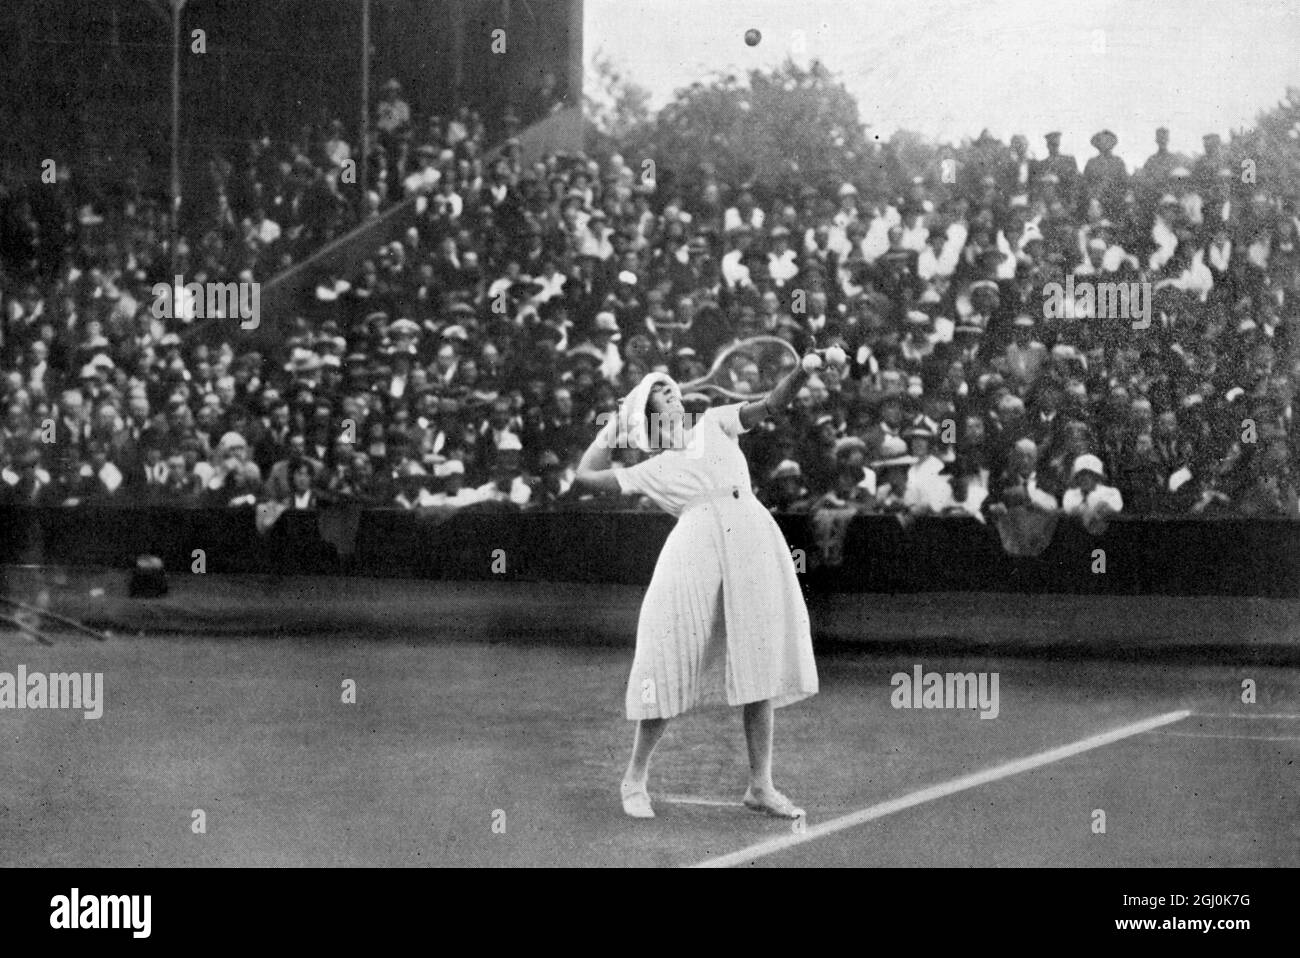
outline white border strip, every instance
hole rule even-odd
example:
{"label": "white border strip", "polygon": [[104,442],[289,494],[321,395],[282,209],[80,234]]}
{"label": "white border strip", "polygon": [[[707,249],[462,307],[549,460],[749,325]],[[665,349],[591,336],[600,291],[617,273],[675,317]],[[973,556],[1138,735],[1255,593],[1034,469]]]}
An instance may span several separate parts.
{"label": "white border strip", "polygon": [[1072,743],[920,790],[890,801],[847,814],[815,826],[806,827],[803,831],[758,843],[747,848],[703,861],[691,867],[721,868],[750,863],[756,860],[906,809],[991,782],[1050,764],[1184,719],[1193,714],[1188,710],[1179,710],[1154,717]]}
{"label": "white border strip", "polygon": [[1179,737],[1209,739],[1220,739],[1262,741],[1283,741],[1300,742],[1300,737],[1294,736],[1259,736],[1201,733],[1163,732],[1157,733],[1169,737]]}

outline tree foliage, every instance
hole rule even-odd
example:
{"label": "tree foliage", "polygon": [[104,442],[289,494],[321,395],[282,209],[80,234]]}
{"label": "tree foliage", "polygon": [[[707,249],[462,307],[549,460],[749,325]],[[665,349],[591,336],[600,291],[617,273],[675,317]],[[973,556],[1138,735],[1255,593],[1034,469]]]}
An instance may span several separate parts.
{"label": "tree foliage", "polygon": [[1300,87],[1289,87],[1285,98],[1275,108],[1261,113],[1253,129],[1233,132],[1230,142],[1230,152],[1236,162],[1234,170],[1240,174],[1243,160],[1251,160],[1256,166],[1256,179],[1260,188],[1272,194],[1293,198],[1300,197]]}
{"label": "tree foliage", "polygon": [[879,151],[859,118],[856,101],[822,64],[815,62],[806,68],[789,61],[770,72],[751,71],[746,82],[733,75],[719,75],[683,88],[649,123],[632,125],[615,143],[626,158],[653,158],[659,168],[688,178],[701,170],[712,170],[720,181],[733,185],[749,183],[759,190],[795,190],[805,185],[821,190],[849,180],[866,187],[880,175]]}
{"label": "tree foliage", "polygon": [[[644,159],[653,159],[664,183],[697,181],[706,174],[733,188],[748,184],[761,194],[796,194],[806,186],[828,196],[843,182],[852,182],[868,196],[901,195],[913,177],[925,177],[932,185],[940,179],[945,157],[955,160],[958,190],[968,191],[1006,155],[1007,145],[986,132],[957,144],[937,144],[912,131],[900,130],[884,143],[868,133],[853,95],[817,60],[805,68],[790,60],[770,71],[751,70],[747,78],[718,74],[677,91],[673,100],[656,113],[649,109],[650,94],[625,77],[608,58],[596,56],[593,96],[588,98],[588,151],[597,155],[618,152],[637,169]],[[1237,171],[1247,158],[1257,166],[1260,186],[1275,195],[1300,198],[1300,88],[1291,88],[1277,108],[1262,113],[1253,129],[1233,132],[1227,153]]]}
{"label": "tree foliage", "polygon": [[588,150],[594,152],[606,152],[618,149],[620,144],[649,125],[653,119],[653,112],[650,107],[651,94],[644,88],[627,78],[612,60],[600,50],[593,57],[591,74],[586,78],[584,94],[584,110],[587,123]]}

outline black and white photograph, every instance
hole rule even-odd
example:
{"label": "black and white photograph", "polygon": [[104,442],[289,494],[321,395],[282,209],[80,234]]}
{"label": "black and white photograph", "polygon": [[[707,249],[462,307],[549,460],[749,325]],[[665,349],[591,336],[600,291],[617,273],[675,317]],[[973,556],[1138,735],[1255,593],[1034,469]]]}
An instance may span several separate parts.
{"label": "black and white photograph", "polygon": [[[23,920],[54,933],[102,929],[143,940],[167,910],[111,880],[210,869],[233,888],[236,869],[653,868],[1069,869],[1125,876],[1074,916],[1121,939],[1184,930],[1232,947],[1251,935],[1251,893],[1232,874],[1300,867],[1300,6],[1266,0],[149,0],[5,0],[0,28],[0,867],[82,875]],[[1199,870],[1206,880],[1175,886],[1142,878],[1148,870]]]}

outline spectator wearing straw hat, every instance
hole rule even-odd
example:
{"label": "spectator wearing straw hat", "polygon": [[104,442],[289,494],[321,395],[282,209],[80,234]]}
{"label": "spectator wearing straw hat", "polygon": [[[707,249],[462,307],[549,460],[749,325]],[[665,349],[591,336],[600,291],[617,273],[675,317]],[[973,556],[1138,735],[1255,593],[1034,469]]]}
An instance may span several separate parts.
{"label": "spectator wearing straw hat", "polygon": [[945,464],[934,452],[936,433],[930,422],[922,417],[903,431],[902,438],[906,441],[909,454],[916,458],[916,463],[910,468],[910,480],[915,481],[939,475]]}
{"label": "spectator wearing straw hat", "polygon": [[877,458],[870,462],[870,467],[878,479],[874,505],[880,512],[906,512],[905,498],[907,491],[909,470],[916,463],[916,458],[908,454],[906,441],[897,436],[886,436],[879,442]]}
{"label": "spectator wearing straw hat", "polygon": [[834,455],[838,470],[842,472],[846,471],[853,476],[856,488],[867,498],[874,497],[878,486],[878,478],[874,470],[868,467],[868,447],[865,441],[857,436],[850,435],[837,440],[834,449]]}

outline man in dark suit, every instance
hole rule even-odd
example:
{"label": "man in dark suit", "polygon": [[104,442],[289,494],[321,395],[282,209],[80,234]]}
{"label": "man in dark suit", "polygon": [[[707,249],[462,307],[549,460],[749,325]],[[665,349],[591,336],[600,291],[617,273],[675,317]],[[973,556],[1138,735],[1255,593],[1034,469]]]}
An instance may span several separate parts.
{"label": "man in dark suit", "polygon": [[1124,197],[1128,183],[1128,177],[1124,161],[1111,153],[1119,140],[1110,130],[1103,130],[1094,135],[1090,141],[1092,146],[1098,150],[1098,155],[1088,160],[1083,172],[1084,192],[1080,199],[1080,213],[1086,218],[1090,202],[1095,199],[1100,203],[1104,215],[1110,219],[1119,219],[1123,213]]}
{"label": "man in dark suit", "polygon": [[1016,134],[1011,139],[1009,153],[1000,165],[996,175],[1000,189],[1007,198],[1028,193],[1035,165],[1028,157],[1028,141],[1022,134]]}
{"label": "man in dark suit", "polygon": [[1227,157],[1223,154],[1221,136],[1212,133],[1203,136],[1204,155],[1195,162],[1192,168],[1192,185],[1203,198],[1212,194],[1217,184],[1217,175],[1220,168],[1228,165]]}
{"label": "man in dark suit", "polygon": [[147,432],[141,440],[142,460],[126,469],[123,484],[123,493],[129,501],[140,505],[151,506],[166,504],[172,497],[172,479],[169,467],[163,455],[161,438],[152,432]]}
{"label": "man in dark suit", "polygon": [[1057,176],[1056,194],[1070,209],[1078,192],[1079,176],[1078,166],[1074,156],[1059,153],[1061,132],[1054,131],[1044,134],[1048,152],[1047,158],[1035,163],[1034,177],[1049,173]]}
{"label": "man in dark suit", "polygon": [[1169,132],[1167,128],[1161,127],[1156,130],[1155,137],[1158,150],[1146,160],[1141,170],[1142,189],[1140,198],[1145,207],[1152,211],[1156,203],[1166,188],[1169,174],[1174,169],[1183,164],[1183,158],[1168,150]]}

